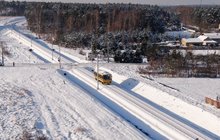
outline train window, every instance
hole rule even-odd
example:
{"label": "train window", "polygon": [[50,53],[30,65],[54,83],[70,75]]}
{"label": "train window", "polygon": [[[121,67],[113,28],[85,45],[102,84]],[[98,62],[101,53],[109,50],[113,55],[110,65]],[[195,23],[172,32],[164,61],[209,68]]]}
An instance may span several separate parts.
{"label": "train window", "polygon": [[111,79],[111,76],[109,75],[104,75],[103,78],[104,79],[106,80]]}

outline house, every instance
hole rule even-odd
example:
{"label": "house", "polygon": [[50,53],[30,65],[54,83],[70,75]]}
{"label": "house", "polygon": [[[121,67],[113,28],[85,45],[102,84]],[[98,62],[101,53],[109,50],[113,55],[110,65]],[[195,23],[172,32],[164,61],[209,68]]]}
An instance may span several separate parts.
{"label": "house", "polygon": [[[183,44],[181,45],[187,47],[194,46],[217,46],[217,44],[219,44],[217,40],[218,40],[218,37],[215,35],[208,34],[208,35],[206,34],[202,34],[204,35],[201,35],[197,38],[187,38],[189,39],[183,38],[181,42]],[[219,40],[220,42],[220,37]]]}
{"label": "house", "polygon": [[209,39],[216,41],[219,45],[220,43],[220,33],[205,33],[202,35],[209,37]]}
{"label": "house", "polygon": [[203,45],[203,41],[201,39],[197,38],[187,38],[189,39],[184,38],[181,40],[182,46],[188,47],[195,46],[202,46]]}
{"label": "house", "polygon": [[201,45],[206,46],[216,46],[218,43],[209,37],[204,35],[200,35],[198,38],[203,41],[203,44]]}

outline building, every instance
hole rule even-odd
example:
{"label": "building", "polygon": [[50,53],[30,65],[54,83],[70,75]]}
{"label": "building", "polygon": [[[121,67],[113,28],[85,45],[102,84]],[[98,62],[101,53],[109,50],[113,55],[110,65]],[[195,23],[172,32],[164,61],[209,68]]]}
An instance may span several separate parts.
{"label": "building", "polygon": [[166,42],[162,42],[154,43],[154,44],[161,47],[172,47],[170,48],[175,47],[180,47],[180,41],[164,41]]}
{"label": "building", "polygon": [[202,46],[203,45],[203,41],[201,39],[197,38],[187,38],[189,39],[184,38],[181,40],[182,46],[187,47],[198,46]]}
{"label": "building", "polygon": [[203,41],[203,44],[201,45],[206,46],[216,46],[218,43],[214,40],[209,37],[204,35],[200,35],[198,38]]}
{"label": "building", "polygon": [[220,33],[205,33],[202,35],[209,37],[209,39],[216,41],[219,45],[220,43]]}
{"label": "building", "polygon": [[201,35],[197,38],[187,38],[189,39],[183,38],[181,42],[183,44],[181,45],[187,47],[198,46],[217,46],[217,44],[220,44],[220,34],[219,36],[215,34],[207,33],[202,35]]}

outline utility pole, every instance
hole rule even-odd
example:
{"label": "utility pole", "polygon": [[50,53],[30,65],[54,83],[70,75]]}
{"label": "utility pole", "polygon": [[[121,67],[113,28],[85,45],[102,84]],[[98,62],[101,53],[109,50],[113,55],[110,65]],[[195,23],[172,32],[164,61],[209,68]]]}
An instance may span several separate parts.
{"label": "utility pole", "polygon": [[53,46],[54,38],[52,36],[52,50],[51,48],[52,54],[52,61],[53,59],[53,54],[54,50]]}
{"label": "utility pole", "polygon": [[1,42],[2,55],[2,64],[0,65],[4,66],[4,53],[3,42]]}
{"label": "utility pole", "polygon": [[[32,37],[30,37],[31,43],[30,52],[32,52]],[[29,63],[31,63],[31,53],[29,56]]]}
{"label": "utility pole", "polygon": [[2,66],[4,66],[4,57],[3,46],[2,47]]}
{"label": "utility pole", "polygon": [[32,37],[30,37],[31,43],[31,50],[32,48]]}
{"label": "utility pole", "polygon": [[99,53],[97,56],[97,68],[96,72],[97,86],[97,90],[99,90],[99,82],[98,78],[99,68]]}
{"label": "utility pole", "polygon": [[53,50],[54,52],[53,46],[53,42],[52,44],[52,51],[51,49],[52,53],[52,61],[53,59]]}
{"label": "utility pole", "polygon": [[60,49],[61,49],[59,45],[59,59],[58,57],[59,64],[60,70],[62,68],[61,65],[61,50]]}
{"label": "utility pole", "polygon": [[217,65],[217,79],[219,76],[219,67],[220,65],[218,63]]}

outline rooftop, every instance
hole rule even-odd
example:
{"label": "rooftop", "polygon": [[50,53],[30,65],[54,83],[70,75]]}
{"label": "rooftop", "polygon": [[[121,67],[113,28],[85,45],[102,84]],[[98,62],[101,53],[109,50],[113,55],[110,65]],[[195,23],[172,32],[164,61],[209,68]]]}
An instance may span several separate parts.
{"label": "rooftop", "polygon": [[220,33],[204,33],[204,36],[206,36],[210,38],[211,39],[220,39]]}
{"label": "rooftop", "polygon": [[208,36],[202,35],[201,34],[198,38],[202,41],[203,41],[208,38]]}
{"label": "rooftop", "polygon": [[197,38],[189,38],[184,40],[188,43],[202,43],[203,41],[201,39]]}

